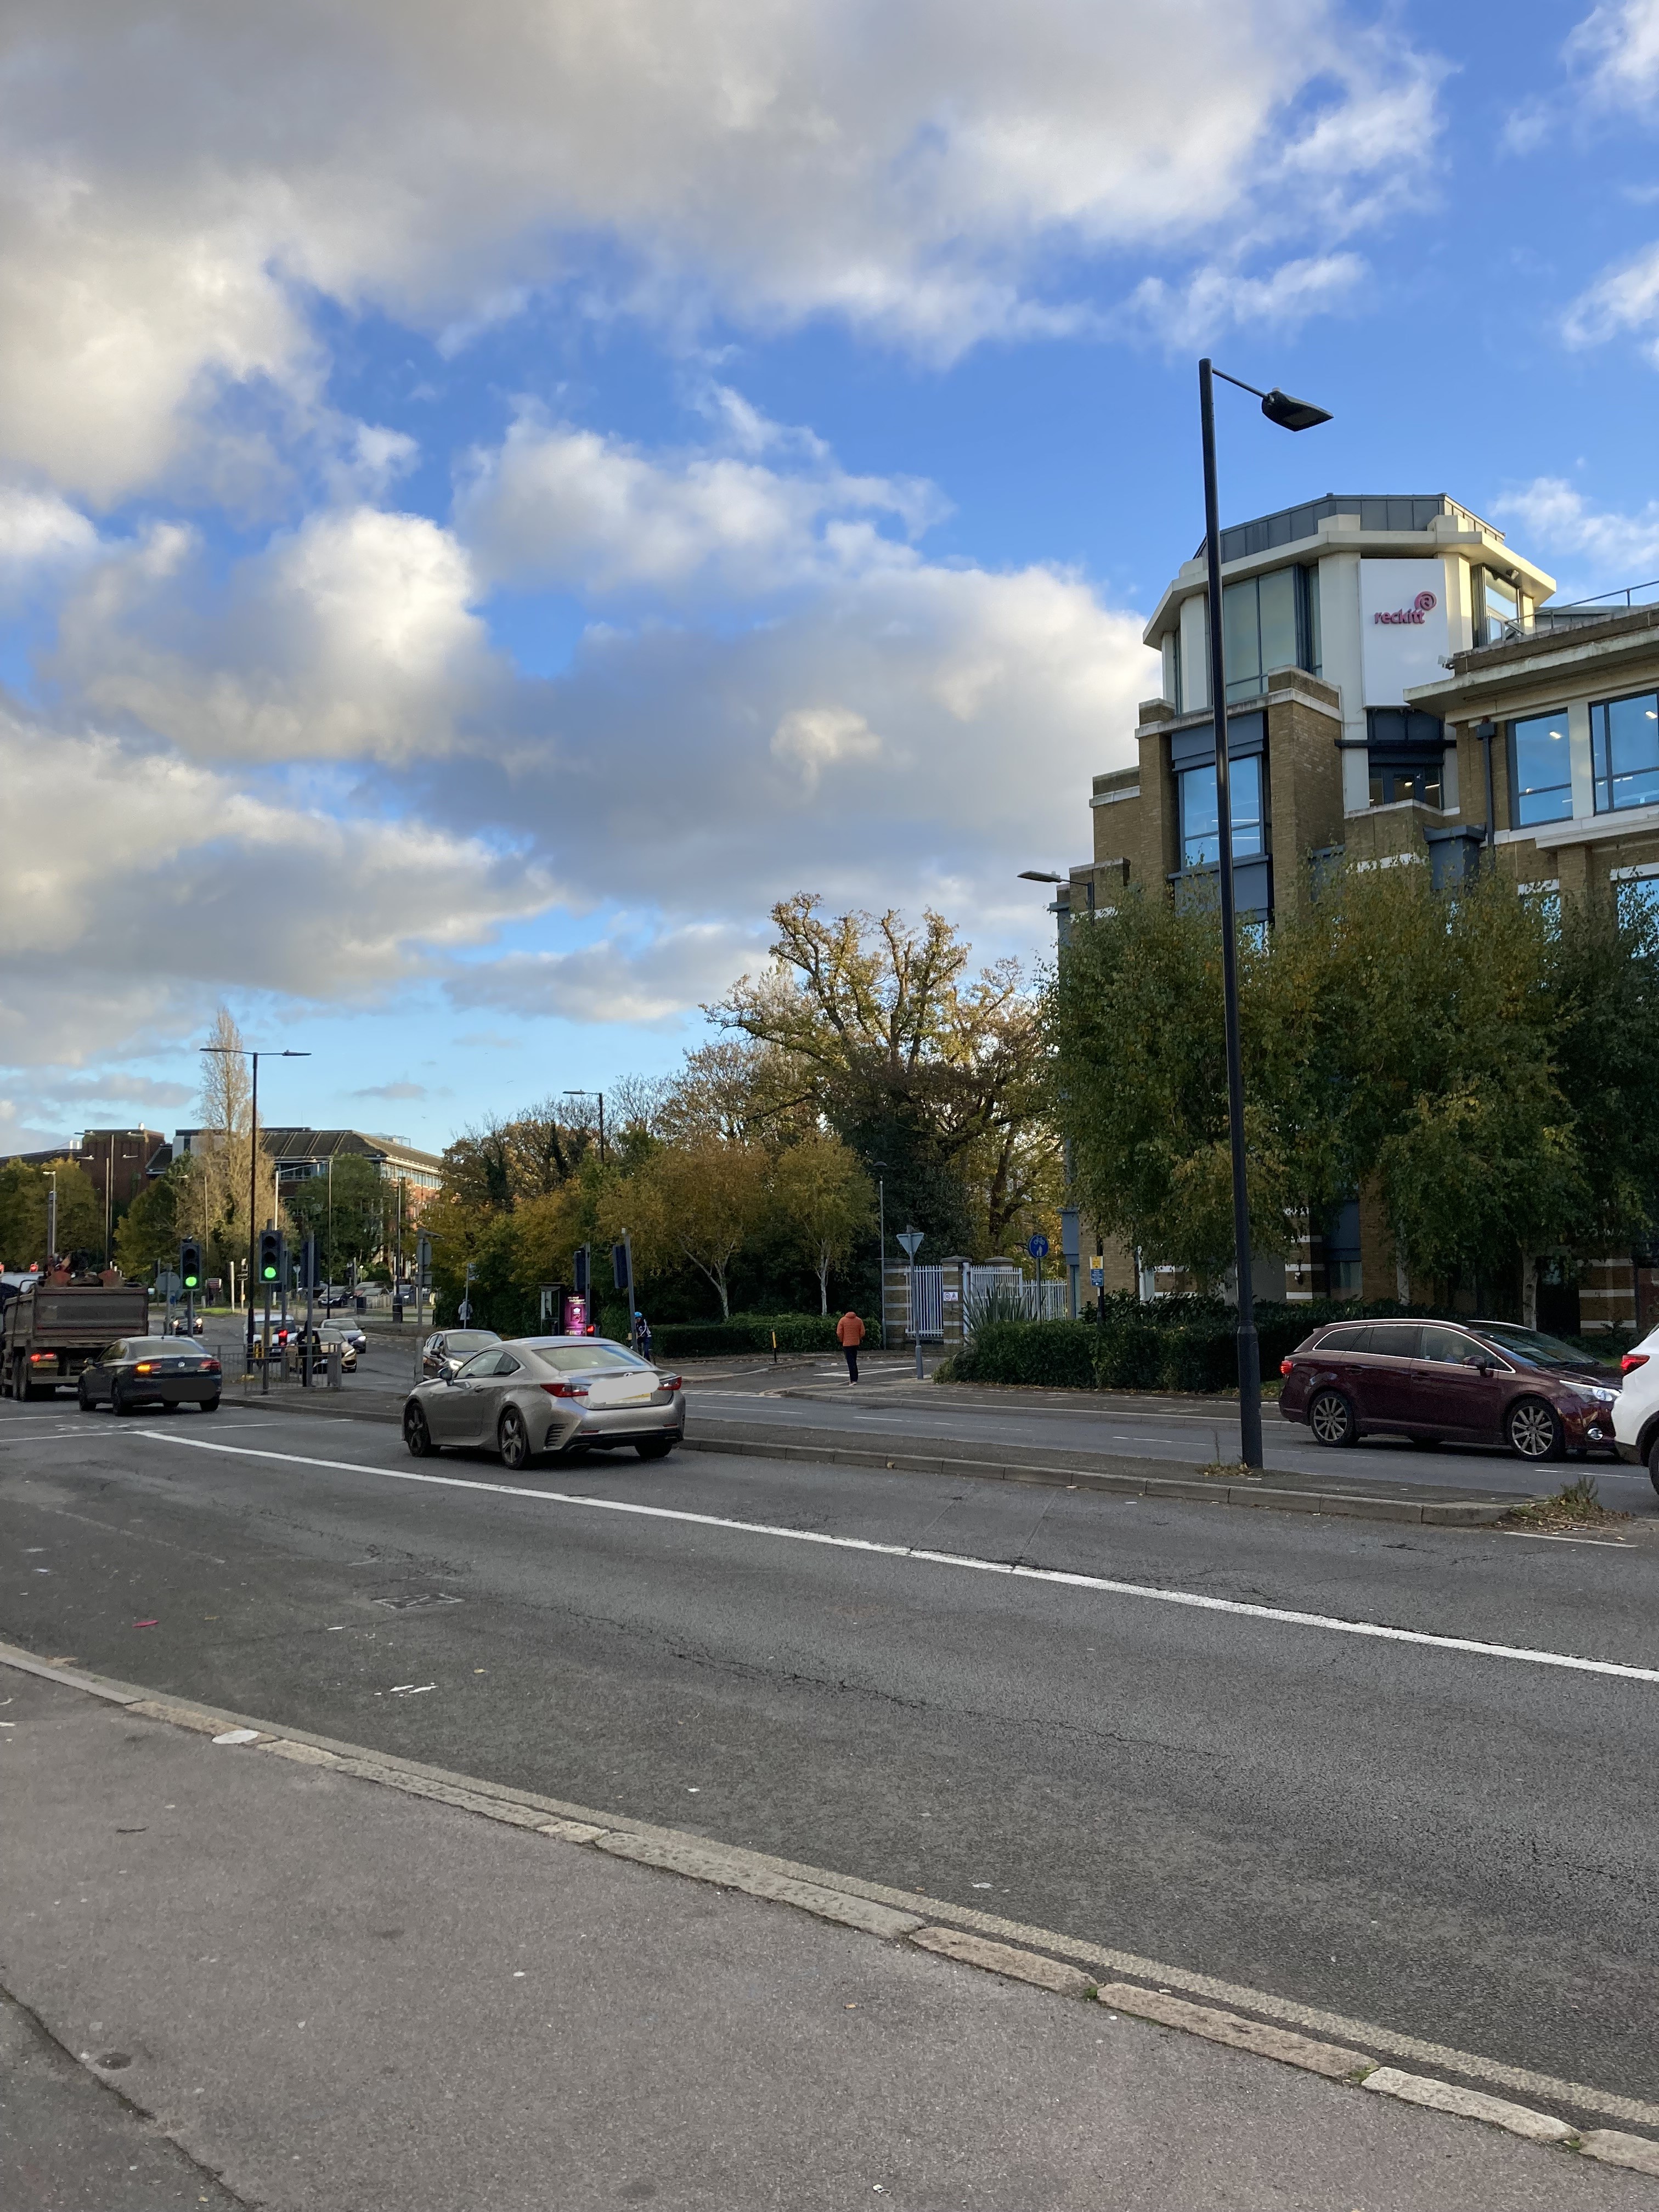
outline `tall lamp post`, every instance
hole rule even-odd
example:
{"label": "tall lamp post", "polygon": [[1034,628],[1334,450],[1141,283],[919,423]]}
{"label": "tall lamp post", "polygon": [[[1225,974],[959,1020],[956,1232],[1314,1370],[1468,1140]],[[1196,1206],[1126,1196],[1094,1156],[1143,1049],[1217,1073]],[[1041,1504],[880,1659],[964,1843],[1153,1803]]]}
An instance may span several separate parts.
{"label": "tall lamp post", "polygon": [[1260,1356],[1254,1308],[1237,984],[1234,873],[1227,728],[1224,640],[1212,384],[1214,375],[1260,398],[1263,415],[1280,428],[1298,432],[1330,421],[1329,413],[1274,388],[1267,393],[1217,370],[1206,356],[1199,364],[1206,543],[1207,603],[1211,702],[1214,724],[1226,1066],[1238,1305],[1237,1343],[1242,1462],[1253,1468],[1262,1467]]}
{"label": "tall lamp post", "polygon": [[248,1264],[246,1280],[247,1298],[246,1359],[251,1371],[255,1321],[252,1287],[258,1272],[258,1225],[257,1222],[258,1142],[258,1071],[260,1057],[312,1057],[310,1052],[285,1048],[278,1053],[210,1044],[199,1048],[204,1054],[246,1057],[252,1061],[250,1160],[250,1218]]}

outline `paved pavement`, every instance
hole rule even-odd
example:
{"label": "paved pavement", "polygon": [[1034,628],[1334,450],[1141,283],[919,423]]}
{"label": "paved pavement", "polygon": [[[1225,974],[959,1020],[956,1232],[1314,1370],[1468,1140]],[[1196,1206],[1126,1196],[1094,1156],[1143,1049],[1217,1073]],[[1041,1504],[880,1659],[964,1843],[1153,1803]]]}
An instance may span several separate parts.
{"label": "paved pavement", "polygon": [[1648,1778],[1659,1747],[1659,1542],[1642,1523],[1605,1542],[1395,1528],[703,1454],[653,1468],[601,1460],[505,1480],[497,1462],[459,1454],[417,1471],[385,1427],[292,1414],[278,1405],[143,1423],[0,1407],[0,1633],[33,1650],[338,1737],[1000,1912],[1629,2098],[1659,2100],[1650,1996],[1659,1957],[1659,1866]]}
{"label": "paved pavement", "polygon": [[1096,2212],[1101,2205],[1188,2212],[1619,2212],[1655,2201],[1653,2181],[1212,2045],[730,1892],[690,1883],[355,1778],[195,1736],[9,1671],[0,1883],[8,1904],[0,1973],[39,2018],[0,2002],[0,2195],[19,2212],[171,2212],[243,2203],[311,2212],[522,2212],[653,2203],[690,2212],[748,2206]]}

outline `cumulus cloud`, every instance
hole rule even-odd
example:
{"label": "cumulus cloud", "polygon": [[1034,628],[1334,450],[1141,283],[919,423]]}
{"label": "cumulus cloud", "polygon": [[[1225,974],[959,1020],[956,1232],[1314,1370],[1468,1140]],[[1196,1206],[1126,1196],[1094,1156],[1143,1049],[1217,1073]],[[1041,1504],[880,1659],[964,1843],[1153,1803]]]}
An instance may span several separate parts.
{"label": "cumulus cloud", "polygon": [[[1652,331],[1659,319],[1659,245],[1654,245],[1622,264],[1604,271],[1570,307],[1564,322],[1564,333],[1571,345],[1596,344],[1626,333]],[[1659,366],[1659,340],[1650,340],[1646,350]]]}
{"label": "cumulus cloud", "polygon": [[[720,416],[741,452],[647,455],[621,440],[520,414],[499,449],[471,455],[457,504],[457,526],[485,570],[498,580],[573,586],[599,594],[640,586],[675,593],[691,585],[751,592],[775,589],[834,570],[905,556],[905,546],[878,534],[867,517],[894,518],[908,534],[926,527],[945,507],[931,488],[915,480],[853,476],[838,468],[817,440],[790,439],[725,392]],[[752,457],[775,443],[803,444],[793,468],[781,469]]]}
{"label": "cumulus cloud", "polygon": [[1542,556],[1567,567],[1569,560],[1589,584],[1632,583],[1659,572],[1659,500],[1651,501],[1633,514],[1595,508],[1565,479],[1543,477],[1495,503],[1497,515],[1524,526],[1531,547]]}
{"label": "cumulus cloud", "polygon": [[452,350],[549,286],[575,278],[641,313],[683,320],[708,308],[771,327],[825,313],[946,359],[981,337],[1075,327],[1078,303],[1054,297],[1050,270],[1067,254],[1208,250],[1218,237],[1303,240],[1370,219],[1433,156],[1436,71],[1400,37],[1372,34],[1337,0],[891,0],[878,11],[818,0],[480,0],[465,10],[357,0],[301,0],[279,12],[228,9],[205,0],[114,15],[100,0],[17,0],[0,35],[0,455],[102,502],[185,468],[227,486],[280,465],[270,440],[226,395],[303,410],[318,405],[323,365],[306,295],[448,334]]}
{"label": "cumulus cloud", "polygon": [[1364,258],[1350,251],[1285,263],[1264,278],[1231,269],[1207,265],[1178,285],[1157,277],[1145,279],[1131,298],[1130,309],[1170,345],[1187,349],[1244,322],[1291,328],[1314,315],[1340,310],[1353,296],[1367,273]]}
{"label": "cumulus cloud", "polygon": [[198,569],[194,537],[175,526],[161,526],[100,564],[65,603],[52,672],[100,717],[125,717],[197,757],[279,760],[313,757],[400,759],[449,747],[464,717],[484,713],[506,678],[472,605],[479,590],[467,553],[449,532],[424,516],[358,507],[320,511],[238,567],[221,588]]}
{"label": "cumulus cloud", "polygon": [[105,734],[64,733],[8,715],[0,718],[0,787],[7,791],[9,875],[0,936],[8,988],[0,1004],[0,1066],[73,1068],[173,1042],[206,1018],[227,987],[311,1002],[370,1003],[431,975],[453,957],[487,944],[498,927],[544,909],[556,888],[543,867],[484,842],[415,822],[341,817],[252,793],[226,775],[174,757],[138,751]]}
{"label": "cumulus cloud", "polygon": [[1650,104],[1659,92],[1659,0],[1617,0],[1615,4],[1598,5],[1573,32],[1567,44],[1568,58],[1586,73],[1591,94],[1602,104],[1641,108]]}

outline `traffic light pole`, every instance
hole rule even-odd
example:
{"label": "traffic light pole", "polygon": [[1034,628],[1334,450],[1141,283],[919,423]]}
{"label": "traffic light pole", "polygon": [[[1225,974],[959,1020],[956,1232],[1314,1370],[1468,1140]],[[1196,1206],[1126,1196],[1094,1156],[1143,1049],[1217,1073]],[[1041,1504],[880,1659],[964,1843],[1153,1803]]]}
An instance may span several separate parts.
{"label": "traffic light pole", "polygon": [[[260,1364],[262,1395],[268,1395],[270,1342],[271,1301],[270,1286],[268,1282],[265,1286],[264,1336]],[[250,1304],[252,1314],[252,1299]]]}

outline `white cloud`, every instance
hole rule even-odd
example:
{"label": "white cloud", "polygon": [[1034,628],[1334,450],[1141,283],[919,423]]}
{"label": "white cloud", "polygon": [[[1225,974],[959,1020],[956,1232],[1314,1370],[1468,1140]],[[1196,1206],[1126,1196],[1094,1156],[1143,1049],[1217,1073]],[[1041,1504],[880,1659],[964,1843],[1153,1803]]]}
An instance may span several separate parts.
{"label": "white cloud", "polygon": [[229,776],[174,757],[136,750],[104,734],[67,734],[0,716],[0,786],[7,793],[9,873],[0,936],[7,986],[0,1008],[0,1066],[79,1069],[128,1052],[156,1050],[190,1031],[228,990],[313,1002],[372,1003],[441,970],[453,957],[487,944],[498,927],[544,909],[555,892],[545,870],[489,844],[414,822],[343,818],[247,792]]}
{"label": "white cloud", "polygon": [[[1650,246],[1628,261],[1603,273],[1571,304],[1564,320],[1564,333],[1571,345],[1587,345],[1602,343],[1623,333],[1651,331],[1659,320],[1659,246]],[[1659,339],[1648,347],[1650,357],[1659,365]]]}
{"label": "white cloud", "polygon": [[238,391],[274,410],[316,411],[323,366],[305,295],[446,333],[452,351],[554,283],[678,322],[715,308],[762,328],[829,313],[943,359],[985,336],[1075,328],[1084,311],[1053,294],[1052,270],[1068,254],[1212,252],[1230,240],[1293,239],[1300,258],[1396,202],[1433,156],[1436,72],[1400,35],[1369,33],[1338,0],[892,0],[878,12],[820,0],[479,0],[465,9],[330,0],[250,12],[198,1],[112,15],[101,0],[15,0],[0,40],[0,457],[102,502],[173,474],[239,495],[280,466],[274,434],[221,400]]}
{"label": "white cloud", "polygon": [[1587,585],[1632,584],[1659,574],[1659,499],[1632,514],[1596,509],[1567,480],[1544,477],[1495,502],[1494,513],[1524,526],[1531,550],[1549,562],[1565,568],[1571,562]]}
{"label": "white cloud", "polygon": [[162,527],[99,566],[65,605],[53,672],[100,718],[128,717],[191,755],[213,758],[232,754],[266,762],[312,757],[399,759],[450,747],[464,715],[483,711],[506,678],[471,605],[479,592],[467,554],[449,532],[425,517],[359,507],[317,513],[235,570],[222,592],[210,591],[195,568],[195,540],[173,526]]}
{"label": "white cloud", "polygon": [[770,750],[776,759],[798,764],[806,792],[816,793],[824,769],[878,757],[883,741],[870,727],[862,714],[841,707],[793,708],[780,722],[771,738]]}
{"label": "white cloud", "polygon": [[[829,571],[906,557],[903,545],[878,535],[866,517],[895,517],[908,532],[925,527],[945,507],[931,488],[914,480],[852,476],[839,469],[817,441],[781,431],[730,392],[720,393],[720,418],[740,453],[696,452],[664,459],[592,431],[549,424],[529,410],[520,414],[499,450],[472,455],[457,504],[457,526],[486,571],[496,578],[605,592],[639,586],[673,592],[693,584],[750,592],[776,589]],[[805,444],[801,466],[781,471],[751,457],[770,447]]]}
{"label": "white cloud", "polygon": [[489,1007],[527,1016],[556,1017],[581,1023],[653,1024],[676,1021],[690,1009],[721,994],[744,969],[764,957],[767,939],[737,925],[716,922],[690,925],[652,935],[613,936],[566,952],[513,953],[487,963],[468,963],[452,974],[445,988],[457,1006]]}
{"label": "white cloud", "polygon": [[1571,34],[1565,48],[1570,60],[1587,72],[1591,95],[1603,104],[1642,108],[1659,93],[1659,0],[1618,0],[1618,4],[1598,5]]}
{"label": "white cloud", "polygon": [[16,486],[0,485],[0,568],[13,574],[89,559],[98,548],[97,532],[87,517],[57,494]]}
{"label": "white cloud", "polygon": [[1204,267],[1180,286],[1159,278],[1145,279],[1132,297],[1129,307],[1172,347],[1188,348],[1246,322],[1291,329],[1315,314],[1340,311],[1353,295],[1368,272],[1363,258],[1349,251],[1285,263],[1264,278],[1217,266]]}

